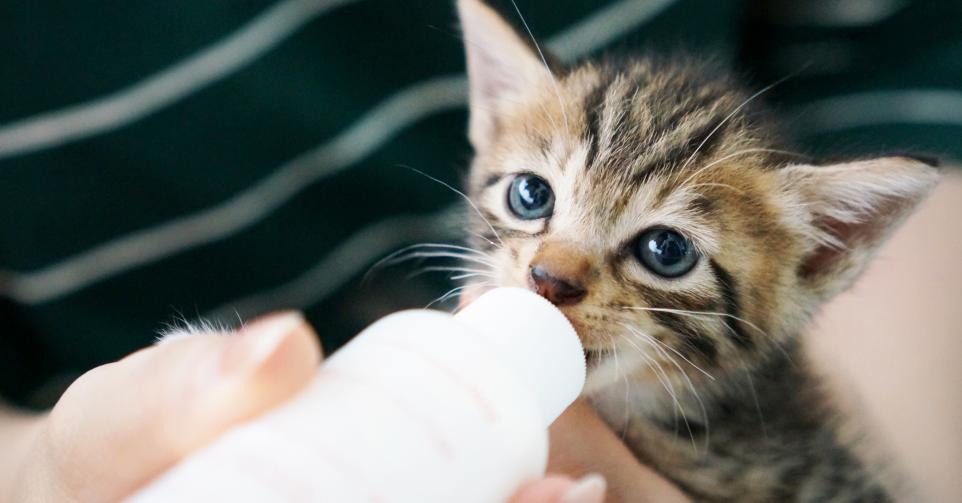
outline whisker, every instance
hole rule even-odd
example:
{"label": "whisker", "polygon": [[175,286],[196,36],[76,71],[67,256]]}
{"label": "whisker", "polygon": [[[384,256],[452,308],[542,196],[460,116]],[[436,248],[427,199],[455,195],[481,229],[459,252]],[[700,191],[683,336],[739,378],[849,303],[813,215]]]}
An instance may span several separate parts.
{"label": "whisker", "polygon": [[[624,400],[624,425],[620,436],[623,442],[625,440],[629,427],[630,417],[630,409],[629,405],[630,401],[630,384],[626,373],[624,376],[625,393]],[[648,359],[646,355],[630,340],[625,340],[634,346],[639,350],[638,353],[646,361],[646,365],[648,365],[647,361]],[[610,333],[608,337],[611,337]]]}
{"label": "whisker", "polygon": [[683,186],[708,169],[723,162],[732,158],[752,153],[764,152],[767,153],[775,153],[808,159],[809,156],[785,150],[765,148],[746,148],[724,156],[720,158],[716,159],[695,171],[679,184]]}
{"label": "whisker", "polygon": [[[660,363],[646,354],[643,349],[638,346],[633,340],[629,338],[625,341],[632,345],[635,350],[644,358],[653,363],[657,366],[657,369],[661,371],[660,375],[656,370],[656,375],[662,383],[666,390],[677,404],[677,397],[674,392],[673,388],[669,389],[669,384],[671,384],[661,380],[661,375],[664,375],[666,380],[668,377]],[[629,335],[635,338],[640,338],[640,335],[629,329]]]}
{"label": "whisker", "polygon": [[[625,389],[625,423],[627,424],[629,413],[628,403],[629,393],[629,383],[626,372],[621,372],[618,352],[615,345],[613,336],[609,333],[608,335],[612,349],[612,354],[615,364],[615,375],[621,377],[624,383]],[[624,440],[624,436],[628,428],[624,428],[622,434],[622,440]]]}
{"label": "whisker", "polygon": [[[680,402],[670,378],[668,374],[657,359],[647,355],[642,356],[649,362],[654,363],[656,367],[654,368],[656,377],[672,398],[672,414],[676,437],[677,436],[679,423],[679,412],[684,413]],[[631,335],[638,337],[636,334]],[[648,368],[651,368],[650,363]]]}
{"label": "whisker", "polygon": [[680,168],[681,172],[687,167],[711,137],[733,117],[743,108],[755,99],[790,78],[794,77],[793,73],[763,88],[752,95],[745,100],[733,110],[717,125],[713,128],[705,138],[701,141],[692,154]]}
{"label": "whisker", "polygon": [[675,349],[654,338],[649,335],[645,334],[649,338],[656,343],[665,349],[669,350],[681,358],[687,363],[704,375],[713,381],[715,380],[714,376],[692,362],[690,360]]}
{"label": "whisker", "polygon": [[[750,321],[740,317],[727,313],[700,311],[692,311],[664,308],[656,308],[636,306],[625,306],[624,309],[631,310],[656,311],[667,312],[691,317],[706,316],[727,317],[743,323],[747,326],[765,337],[767,341],[771,342],[787,360],[791,365],[796,365],[795,361],[779,340],[771,336],[765,331]],[[727,322],[724,325],[729,332],[735,334],[734,330]]]}
{"label": "whisker", "polygon": [[431,272],[446,272],[459,273],[451,275],[446,279],[453,281],[457,281],[468,278],[479,277],[490,279],[496,279],[493,273],[488,271],[464,268],[443,268],[427,267],[411,273],[407,275],[405,279],[409,280]]}
{"label": "whisker", "polygon": [[689,186],[693,189],[704,186],[711,186],[718,187],[727,188],[743,196],[746,192],[739,189],[733,186],[728,184],[718,183],[705,182],[697,184]]}
{"label": "whisker", "polygon": [[371,274],[376,271],[385,266],[395,264],[400,262],[391,262],[405,253],[423,248],[430,249],[453,251],[458,251],[468,253],[472,253],[479,257],[483,257],[489,261],[486,265],[494,266],[493,262],[488,254],[468,247],[444,243],[420,243],[407,246],[391,253],[379,260],[370,267],[362,279],[362,282],[366,282]]}
{"label": "whisker", "polygon": [[442,303],[447,300],[453,295],[458,293],[462,291],[468,287],[466,284],[461,286],[455,287],[449,290],[440,296],[434,299],[424,306],[424,309],[427,309],[438,303]]}
{"label": "whisker", "polygon": [[[463,289],[458,292],[462,292],[470,288],[480,287],[482,288],[495,287],[499,286],[495,283],[487,281],[483,281],[483,282],[463,284],[460,288]],[[451,312],[451,314],[456,314],[465,306],[457,305]]]}
{"label": "whisker", "polygon": [[529,37],[536,49],[544,66],[546,71],[551,78],[556,96],[558,100],[561,113],[564,120],[566,131],[570,130],[568,118],[561,95],[560,88],[557,80],[548,63],[544,53],[541,48],[515,0],[510,0],[523,25]]}
{"label": "whisker", "polygon": [[[629,330],[628,334],[630,337],[623,340],[633,347],[639,356],[643,358],[648,368],[652,370],[656,378],[671,398],[673,405],[672,411],[677,435],[678,417],[678,413],[681,409],[681,405],[671,383],[668,375],[658,360],[648,355],[641,347],[636,344],[632,338],[640,338],[640,336]],[[626,419],[627,417],[627,410],[628,394],[626,389]],[[627,430],[627,418],[626,421],[626,426],[625,430]],[[621,437],[624,439],[624,432]]]}
{"label": "whisker", "polygon": [[682,315],[695,316],[706,316],[727,317],[741,322],[765,336],[770,338],[766,332],[753,323],[743,318],[727,313],[719,312],[697,311],[663,308],[659,308],[635,306],[625,306],[624,309],[629,310],[654,311],[659,312],[665,312]]}
{"label": "whisker", "polygon": [[487,256],[488,254],[480,250],[466,246],[449,243],[442,243],[427,242],[423,243],[416,243],[403,248],[398,251],[405,251],[418,248],[443,248],[452,249],[472,253],[483,256]]}
{"label": "whisker", "polygon": [[480,277],[492,279],[495,279],[495,276],[491,274],[473,273],[466,273],[452,276],[449,278],[453,281],[457,281],[470,278],[476,277]]}
{"label": "whisker", "polygon": [[396,257],[386,262],[385,265],[394,265],[415,259],[438,258],[450,258],[457,259],[486,266],[493,267],[494,264],[482,258],[449,251],[430,251],[424,252],[416,251],[412,251]]}
{"label": "whisker", "polygon": [[438,303],[442,303],[448,300],[453,296],[459,293],[468,288],[479,286],[493,286],[489,283],[480,283],[478,284],[463,285],[451,289],[441,296],[433,300],[424,307],[424,309],[427,309]]}
{"label": "whisker", "polygon": [[490,271],[465,267],[449,266],[431,266],[420,269],[408,277],[412,277],[430,272],[455,272],[472,273],[492,275],[494,274]]}
{"label": "whisker", "polygon": [[498,244],[492,241],[480,233],[475,231],[469,231],[471,235],[472,235],[484,241],[490,245],[494,248],[498,248]]}
{"label": "whisker", "polygon": [[412,167],[404,165],[397,165],[401,167],[404,167],[429,179],[438,183],[454,192],[464,199],[487,225],[497,239],[501,246],[505,245],[503,240],[489,220],[484,216],[478,207],[466,194],[447,183],[422,171]]}
{"label": "whisker", "polygon": [[702,414],[702,418],[705,424],[705,452],[707,452],[710,444],[710,423],[706,407],[702,399],[696,390],[693,383],[686,373],[683,372],[683,377],[692,393],[697,401]]}
{"label": "whisker", "polygon": [[[685,380],[689,383],[689,387],[693,394],[697,395],[690,383],[691,382],[687,375],[677,361],[658,347],[656,339],[649,335],[633,328],[628,325],[623,325],[627,330],[640,336],[642,341],[647,343],[653,347],[660,354],[672,363],[682,375]],[[697,448],[694,437],[694,434],[684,408],[676,398],[677,403],[682,416],[683,421],[689,434],[693,449],[697,452]]]}
{"label": "whisker", "polygon": [[746,368],[744,368],[744,371],[749,384],[749,388],[755,405],[755,408],[759,418],[763,435],[766,439],[768,438],[766,425],[765,421],[754,385],[753,380],[751,376],[751,372]]}

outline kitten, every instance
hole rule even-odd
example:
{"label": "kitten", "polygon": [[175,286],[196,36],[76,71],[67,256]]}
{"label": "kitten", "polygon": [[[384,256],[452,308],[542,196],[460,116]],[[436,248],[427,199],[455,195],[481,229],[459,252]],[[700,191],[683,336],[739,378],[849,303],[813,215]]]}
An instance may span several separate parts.
{"label": "kitten", "polygon": [[469,138],[476,152],[469,178],[469,196],[478,210],[473,223],[489,282],[466,287],[474,291],[496,285],[530,286],[560,307],[579,331],[589,357],[588,396],[639,458],[665,475],[698,501],[885,501],[892,497],[837,431],[834,411],[799,351],[799,334],[817,307],[857,279],[877,248],[937,183],[937,171],[924,163],[900,155],[817,166],[788,151],[777,125],[749,92],[716,66],[685,57],[605,59],[564,68],[545,57],[494,10],[479,0],[459,0],[470,82]]}

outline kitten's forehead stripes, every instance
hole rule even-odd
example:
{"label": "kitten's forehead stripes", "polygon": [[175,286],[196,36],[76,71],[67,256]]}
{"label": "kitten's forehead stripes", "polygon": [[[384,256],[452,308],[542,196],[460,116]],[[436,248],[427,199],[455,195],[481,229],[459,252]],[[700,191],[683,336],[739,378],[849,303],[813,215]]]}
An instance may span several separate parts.
{"label": "kitten's forehead stripes", "polygon": [[[740,128],[744,115],[751,112],[747,109],[732,113],[744,100],[742,96],[723,86],[705,88],[684,72],[656,77],[651,64],[620,67],[607,63],[595,68],[595,80],[582,95],[581,104],[583,109],[582,136],[587,151],[584,170],[594,184],[620,187],[611,197],[610,218],[617,218],[624,210],[636,192],[657,176],[667,177],[690,160],[705,159],[707,163],[725,144],[728,128]],[[666,184],[657,199],[662,199],[675,188],[673,184]],[[691,163],[693,170],[704,163]]]}
{"label": "kitten's forehead stripes", "polygon": [[715,203],[709,198],[703,195],[698,195],[688,201],[688,208],[691,213],[708,217],[714,215],[716,211]]}
{"label": "kitten's forehead stripes", "polygon": [[585,126],[584,139],[588,144],[588,151],[585,160],[585,169],[590,169],[595,163],[596,156],[599,149],[598,143],[600,142],[601,126],[602,114],[604,113],[605,99],[610,82],[604,82],[591,90],[585,97],[583,105],[586,118],[584,122]]}

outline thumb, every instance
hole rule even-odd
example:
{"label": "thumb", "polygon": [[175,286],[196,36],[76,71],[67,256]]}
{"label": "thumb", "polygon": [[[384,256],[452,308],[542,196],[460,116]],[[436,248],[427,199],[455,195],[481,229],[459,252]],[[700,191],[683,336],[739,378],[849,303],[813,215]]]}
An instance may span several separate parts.
{"label": "thumb", "polygon": [[213,439],[231,426],[260,414],[287,399],[304,386],[315,373],[321,356],[316,336],[299,313],[280,313],[256,321],[230,337],[212,334],[178,338],[135,353],[117,362],[99,367],[82,376],[69,388],[48,417],[41,444],[45,446],[48,475],[66,498],[84,501],[102,501],[122,498]]}

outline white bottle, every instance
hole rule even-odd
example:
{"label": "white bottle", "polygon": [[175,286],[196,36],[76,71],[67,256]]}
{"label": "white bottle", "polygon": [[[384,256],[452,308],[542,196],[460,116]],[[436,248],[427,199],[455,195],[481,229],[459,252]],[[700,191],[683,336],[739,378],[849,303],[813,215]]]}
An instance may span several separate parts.
{"label": "white bottle", "polygon": [[314,381],[291,401],[271,413],[233,429],[131,497],[133,502],[221,502],[424,503],[503,503],[525,481],[543,474],[547,459],[547,427],[580,393],[586,376],[583,349],[568,320],[550,303],[525,289],[501,288],[488,292],[456,315],[426,310],[398,312],[374,323],[324,363]]}

